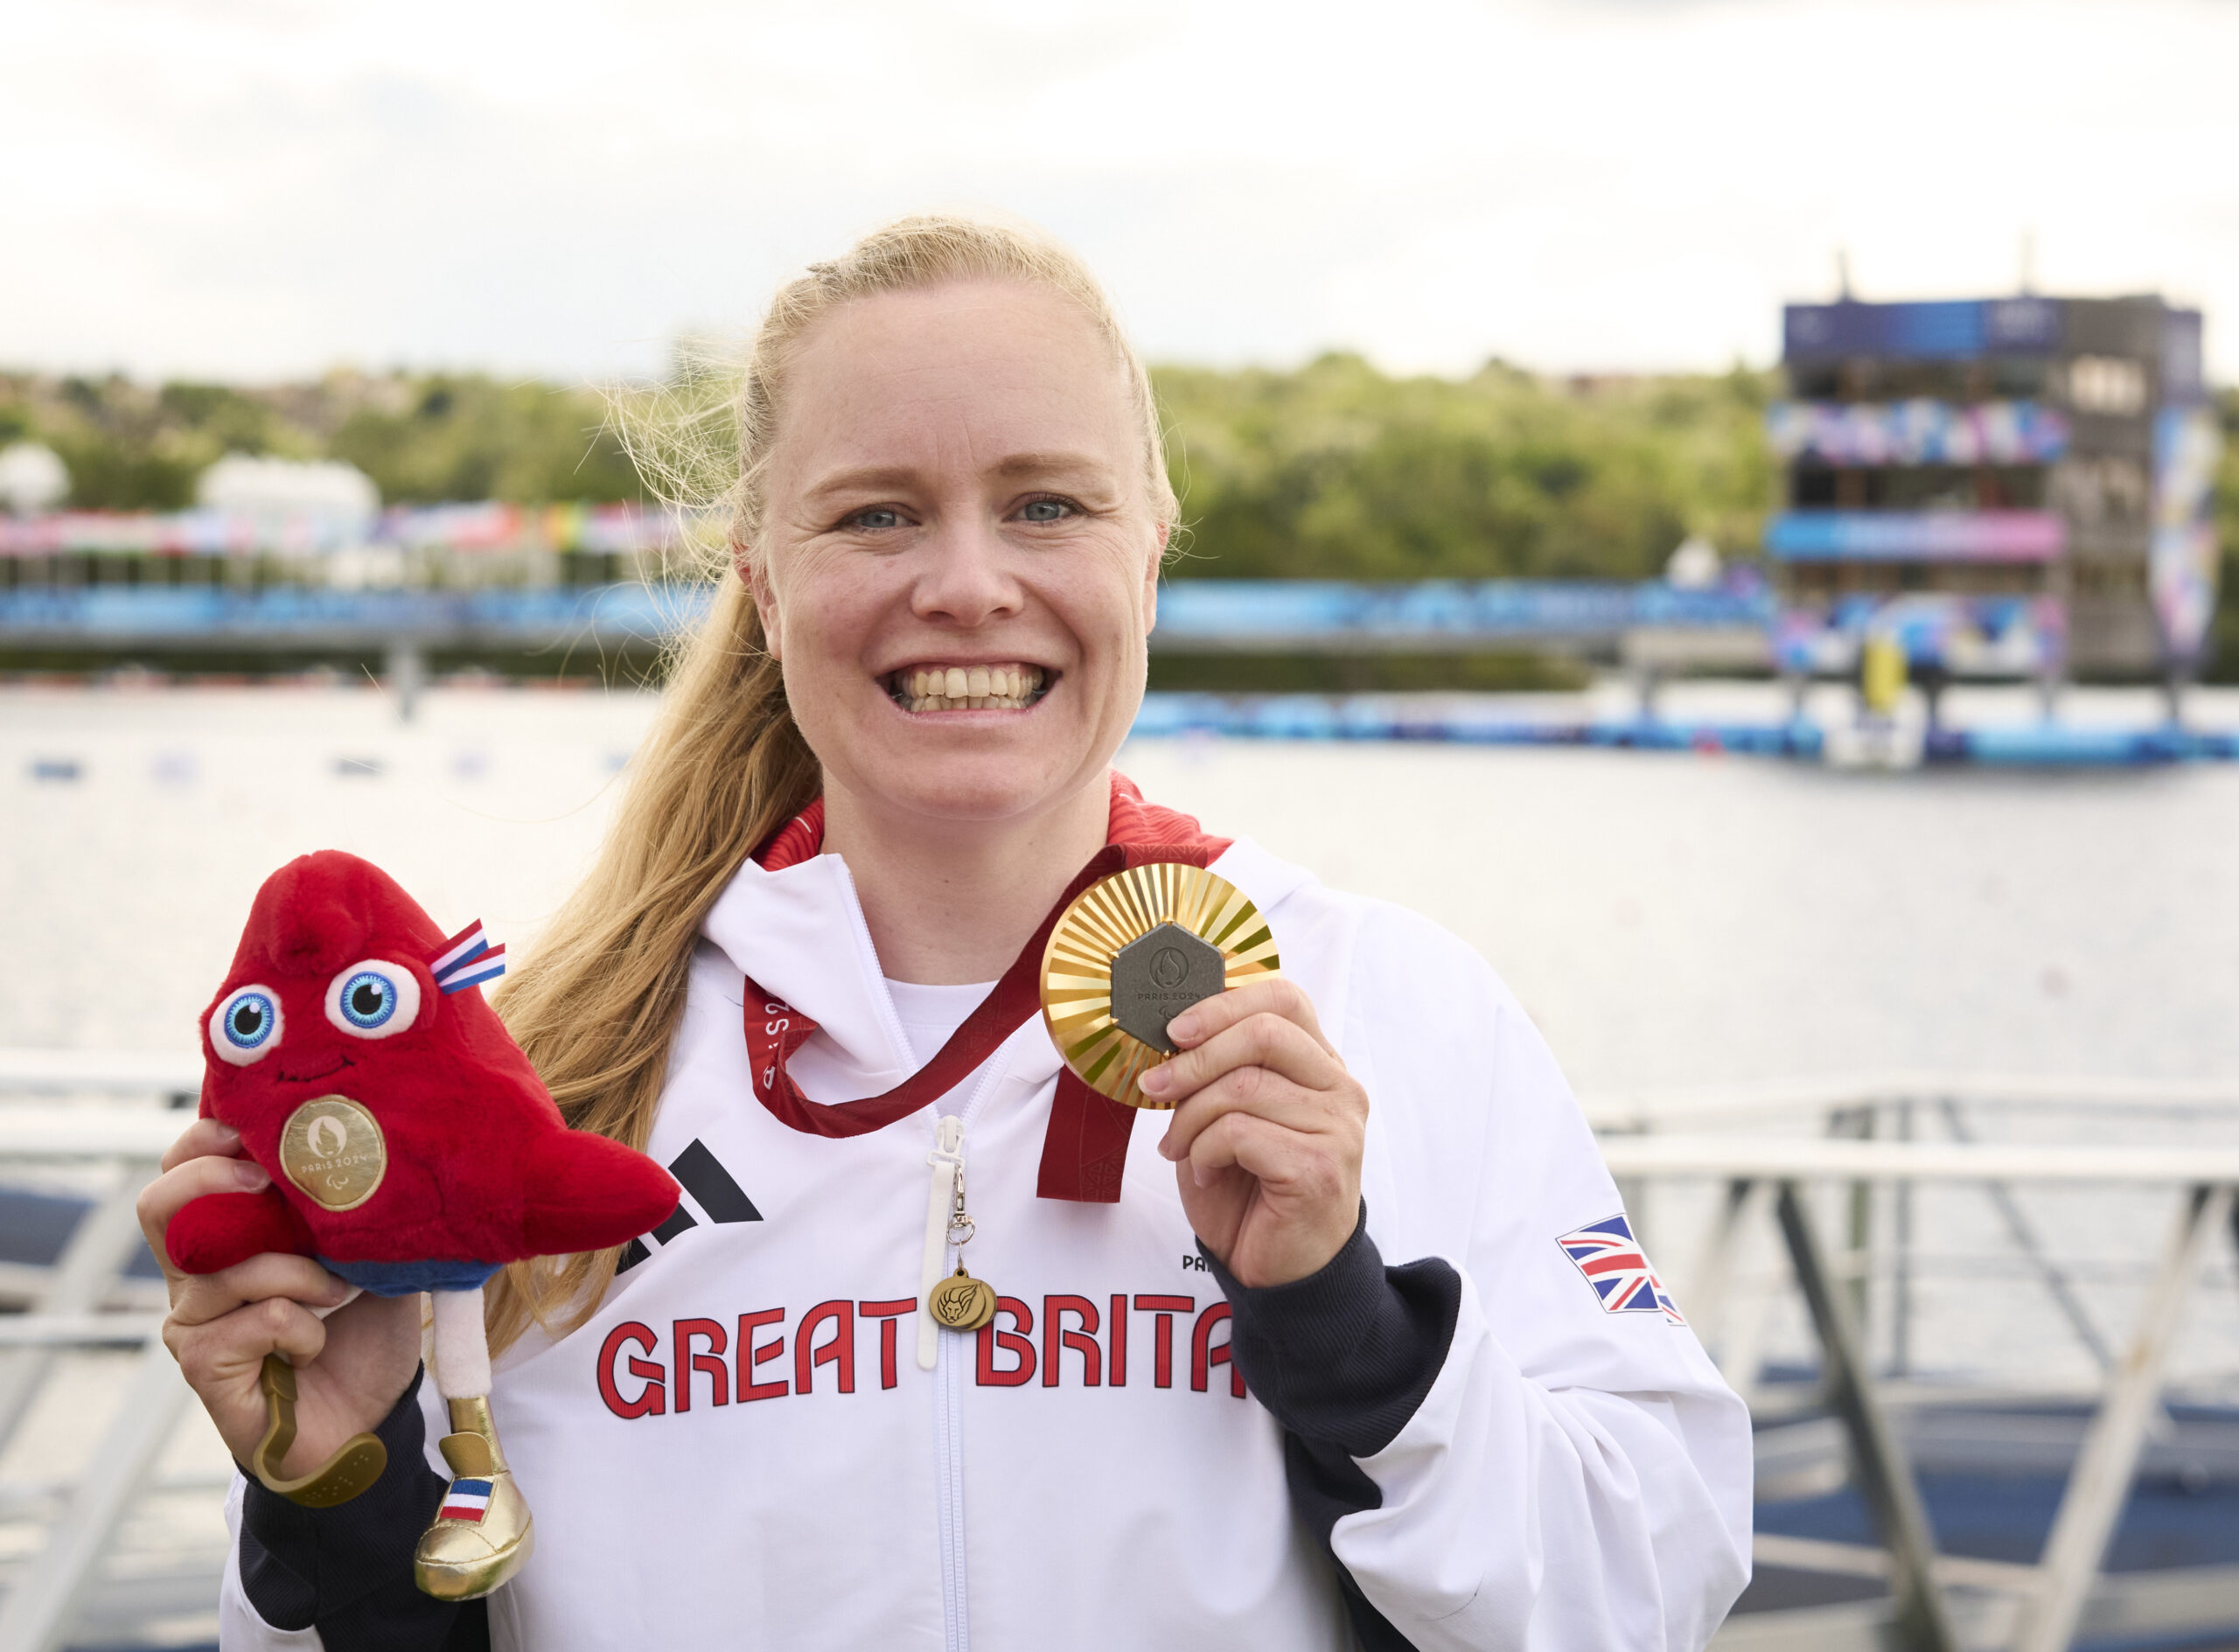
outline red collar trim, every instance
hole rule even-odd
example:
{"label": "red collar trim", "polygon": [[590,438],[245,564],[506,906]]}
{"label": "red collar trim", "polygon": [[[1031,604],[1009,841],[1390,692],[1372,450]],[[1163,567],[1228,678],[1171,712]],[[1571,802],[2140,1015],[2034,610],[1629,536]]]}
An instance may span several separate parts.
{"label": "red collar trim", "polygon": [[[1194,864],[1207,865],[1230,847],[1232,840],[1209,836],[1193,817],[1147,802],[1133,781],[1116,770],[1112,773],[1106,845],[1123,845],[1129,850],[1128,866],[1161,860],[1190,859]],[[777,872],[804,862],[821,853],[826,809],[821,795],[772,835],[755,853],[752,859],[766,871]],[[1203,861],[1193,859],[1200,850],[1206,854]],[[1161,853],[1168,848],[1186,851],[1180,854]]]}

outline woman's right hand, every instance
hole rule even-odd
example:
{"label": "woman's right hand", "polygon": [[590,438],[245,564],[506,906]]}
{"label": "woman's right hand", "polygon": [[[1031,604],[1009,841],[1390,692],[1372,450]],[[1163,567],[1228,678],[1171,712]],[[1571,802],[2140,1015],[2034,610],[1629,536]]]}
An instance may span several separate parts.
{"label": "woman's right hand", "polygon": [[[350,1300],[348,1285],[310,1258],[268,1251],[213,1275],[186,1275],[173,1265],[164,1237],[172,1217],[192,1199],[209,1194],[262,1191],[270,1177],[241,1153],[238,1132],[211,1119],[198,1119],[166,1152],[160,1174],[139,1195],[137,1209],[143,1233],[165,1276],[171,1302],[163,1337],[234,1458],[246,1465],[268,1428],[267,1406],[259,1380],[263,1357],[276,1351],[296,1365],[297,1437],[278,1469],[286,1477],[310,1473],[354,1435],[377,1427],[403,1394],[421,1361],[421,1304],[417,1293],[388,1299],[364,1293]],[[333,1309],[324,1321],[312,1309]]]}

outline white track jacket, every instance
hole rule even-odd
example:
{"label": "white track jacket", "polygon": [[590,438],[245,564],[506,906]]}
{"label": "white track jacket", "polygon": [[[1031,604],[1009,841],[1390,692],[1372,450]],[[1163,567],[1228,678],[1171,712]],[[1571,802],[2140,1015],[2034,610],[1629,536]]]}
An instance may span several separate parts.
{"label": "white track jacket", "polygon": [[[687,1188],[680,1214],[641,1244],[588,1324],[558,1341],[532,1335],[499,1361],[492,1406],[537,1527],[534,1558],[486,1607],[489,1643],[533,1652],[658,1647],[1012,1652],[1092,1647],[1286,1652],[1352,1647],[1599,1652],[1701,1648],[1747,1579],[1752,1482],[1748,1420],[1624,1233],[1619,1196],[1547,1047],[1482,959],[1412,911],[1335,892],[1245,840],[1213,864],[1262,909],[1293,978],[1369,1096],[1363,1231],[1322,1276],[1267,1292],[1237,1287],[1196,1247],[1153,1114],[1134,1129],[1118,1204],[1038,1199],[1035,1180],[1059,1058],[1037,1016],[936,1106],[848,1140],[799,1133],[758,1105],[745,1063],[743,982],[750,978],[820,1024],[791,1068],[811,1100],[833,1103],[885,1091],[915,1069],[843,861],[828,854],[772,873],[750,861],[708,914],[650,1150]],[[441,1402],[427,1383],[383,1425],[397,1467],[358,1502],[317,1516],[236,1483],[237,1546],[222,1605],[227,1649],[469,1646],[485,1631],[411,1590],[409,1548],[440,1490]],[[959,1119],[974,1238],[964,1258],[1003,1299],[994,1324],[976,1335],[932,1331],[933,1369],[917,1360],[931,1148],[941,1116]]]}

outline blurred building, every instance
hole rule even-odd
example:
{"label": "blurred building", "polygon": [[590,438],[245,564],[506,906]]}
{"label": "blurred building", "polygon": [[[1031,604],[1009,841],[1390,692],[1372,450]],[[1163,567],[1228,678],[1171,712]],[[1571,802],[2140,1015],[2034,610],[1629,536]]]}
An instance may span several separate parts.
{"label": "blurred building", "polygon": [[1873,636],[1896,637],[1913,666],[1957,676],[2189,675],[2199,665],[2214,607],[2216,547],[2209,505],[2220,436],[2202,376],[2202,317],[2152,296],[2098,300],[2024,296],[1960,302],[1788,305],[1782,358],[1791,397],[1768,410],[1768,435],[1786,464],[1786,505],[1767,524],[1766,549],[1780,571],[1779,660],[1789,671],[1847,673]]}

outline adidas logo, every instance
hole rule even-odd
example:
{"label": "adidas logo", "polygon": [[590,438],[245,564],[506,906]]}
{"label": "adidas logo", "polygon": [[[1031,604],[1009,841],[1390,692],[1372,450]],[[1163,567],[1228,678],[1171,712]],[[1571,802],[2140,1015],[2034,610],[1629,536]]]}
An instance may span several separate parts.
{"label": "adidas logo", "polygon": [[[715,1225],[764,1220],[748,1195],[701,1140],[695,1139],[667,1167],[683,1188],[684,1196],[674,1211],[646,1237],[633,1240],[624,1249],[617,1265],[617,1275],[650,1258],[647,1239],[663,1245],[704,1219]],[[693,1214],[695,1204],[701,1216]]]}

